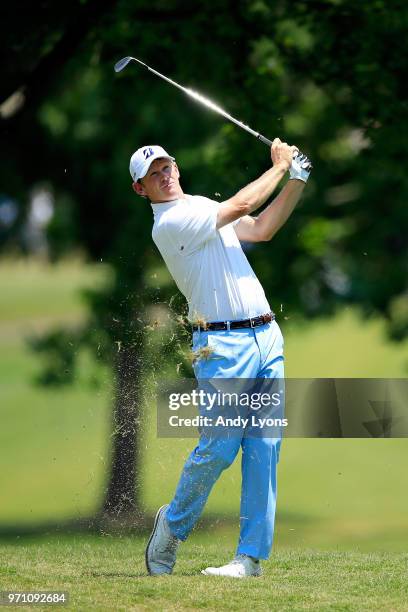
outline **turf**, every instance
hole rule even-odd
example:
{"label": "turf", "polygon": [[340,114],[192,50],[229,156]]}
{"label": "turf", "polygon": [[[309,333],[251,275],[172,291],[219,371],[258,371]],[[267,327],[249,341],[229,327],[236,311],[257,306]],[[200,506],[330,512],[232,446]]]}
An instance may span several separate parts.
{"label": "turf", "polygon": [[[408,474],[398,466],[405,465],[408,440],[292,440],[284,441],[278,473],[278,496],[276,530],[276,541],[281,546],[312,546],[324,549],[376,551],[406,551],[406,534],[408,530]],[[157,455],[149,454],[144,467],[144,486],[145,505],[151,514],[160,505],[171,499],[185,458],[194,445],[194,440],[156,440],[156,444],[149,442],[149,450],[159,449]],[[215,486],[208,501],[205,513],[211,525],[218,529],[232,517],[239,516],[240,476],[240,461],[238,457],[235,462],[221,477]],[[233,536],[237,538],[237,528]]]}
{"label": "turf", "polygon": [[229,559],[233,553],[230,548],[212,539],[204,543],[194,535],[181,547],[174,575],[157,578],[147,576],[143,556],[145,538],[135,537],[118,538],[90,536],[80,537],[56,536],[19,542],[15,540],[0,544],[2,563],[0,573],[0,590],[64,590],[70,593],[69,609],[87,610],[241,610],[245,609],[266,610],[337,610],[341,611],[370,610],[405,610],[408,599],[408,585],[406,579],[408,568],[408,555],[401,553],[364,554],[357,552],[319,552],[308,549],[276,549],[270,561],[264,563],[263,577],[243,580],[202,576],[199,571],[208,565],[217,565]]}
{"label": "turf", "polygon": [[[0,508],[0,529],[14,528],[15,533],[25,526],[80,518],[96,512],[102,500],[110,461],[112,387],[109,373],[103,371],[101,388],[96,388],[90,382],[94,367],[84,354],[73,387],[54,390],[35,386],[34,378],[41,365],[25,344],[25,337],[36,330],[48,329],[61,322],[75,325],[83,319],[85,311],[79,289],[103,282],[109,271],[103,266],[89,266],[77,261],[66,262],[54,268],[36,263],[2,261],[0,265],[0,282],[3,290],[0,305],[0,394],[2,425],[0,432],[0,489],[2,493]],[[400,468],[406,463],[408,440],[285,440],[279,470],[279,488],[276,542],[279,547],[317,547],[328,550],[404,551],[408,524],[408,474]],[[379,320],[363,323],[354,312],[345,311],[332,320],[303,325],[290,319],[285,324],[287,375],[342,375],[377,376],[381,363],[384,376],[406,376],[407,344],[395,345],[386,341],[383,324]],[[194,445],[194,440],[158,439],[155,432],[155,405],[146,404],[144,424],[142,490],[144,509],[151,514],[172,495],[184,460]],[[216,485],[206,509],[207,521],[232,547],[237,535],[235,521],[239,507],[240,467],[238,459]]]}
{"label": "turf", "polygon": [[33,259],[1,259],[0,264],[0,276],[2,291],[0,306],[0,318],[3,324],[19,323],[26,323],[26,327],[30,327],[41,321],[51,323],[57,320],[77,319],[83,316],[85,303],[81,296],[81,289],[103,283],[109,274],[108,268],[104,265],[86,265],[79,259],[65,260],[56,265],[49,265]]}
{"label": "turf", "polygon": [[[74,386],[60,389],[43,388],[36,384],[36,376],[41,369],[41,360],[28,349],[27,337],[61,325],[79,325],[85,316],[85,305],[81,296],[81,289],[101,283],[107,275],[107,268],[86,265],[75,259],[53,267],[29,260],[12,261],[3,259],[0,263],[0,283],[3,289],[0,304],[0,405],[2,424],[0,431],[0,489],[2,493],[0,508],[0,525],[19,525],[81,517],[95,511],[101,496],[106,476],[106,463],[109,459],[110,427],[109,397],[111,382],[107,373],[90,362],[88,354],[82,354]],[[96,373],[103,376],[103,385],[98,389],[91,383]]]}

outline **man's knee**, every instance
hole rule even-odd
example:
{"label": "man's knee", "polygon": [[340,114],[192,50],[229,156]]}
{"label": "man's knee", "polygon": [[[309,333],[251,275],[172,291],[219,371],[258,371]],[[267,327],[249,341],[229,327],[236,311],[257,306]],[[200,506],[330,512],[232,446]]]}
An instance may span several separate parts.
{"label": "man's knee", "polygon": [[240,439],[218,439],[206,444],[204,448],[197,447],[196,452],[196,460],[203,462],[215,468],[216,467],[221,471],[227,468],[232,464],[236,457],[240,447]]}
{"label": "man's knee", "polygon": [[250,454],[258,457],[261,462],[267,457],[276,457],[276,462],[278,462],[279,458],[280,449],[282,440],[281,438],[263,437],[258,437],[256,438],[248,438],[244,441],[243,448],[243,453],[250,453]]}

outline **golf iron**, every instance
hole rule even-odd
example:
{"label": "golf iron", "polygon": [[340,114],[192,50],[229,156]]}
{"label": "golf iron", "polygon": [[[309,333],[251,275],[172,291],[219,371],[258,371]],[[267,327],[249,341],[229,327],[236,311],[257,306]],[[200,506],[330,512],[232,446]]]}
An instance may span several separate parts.
{"label": "golf iron", "polygon": [[[176,87],[198,102],[222,116],[236,125],[254,136],[271,148],[272,141],[254,130],[247,125],[239,121],[217,105],[197,92],[194,91],[181,85],[152,68],[145,63],[135,57],[127,56],[117,62],[114,66],[114,70],[118,72],[122,71],[131,61],[133,61],[141,65],[149,71]],[[300,151],[295,156],[302,155]]]}

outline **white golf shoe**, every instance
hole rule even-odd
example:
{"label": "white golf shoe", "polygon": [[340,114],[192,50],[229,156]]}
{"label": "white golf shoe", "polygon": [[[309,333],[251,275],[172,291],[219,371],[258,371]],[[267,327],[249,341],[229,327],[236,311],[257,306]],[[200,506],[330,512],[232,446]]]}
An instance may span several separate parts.
{"label": "white golf shoe", "polygon": [[148,542],[145,553],[145,559],[147,571],[151,575],[156,575],[171,574],[176,561],[176,555],[180,540],[171,533],[165,516],[165,512],[168,507],[168,503],[159,508],[155,518],[153,530]]}
{"label": "white golf shoe", "polygon": [[209,567],[202,571],[201,573],[205,575],[222,576],[236,578],[255,577],[263,575],[259,561],[254,561],[250,556],[243,554],[238,554],[232,561],[225,565],[220,567]]}

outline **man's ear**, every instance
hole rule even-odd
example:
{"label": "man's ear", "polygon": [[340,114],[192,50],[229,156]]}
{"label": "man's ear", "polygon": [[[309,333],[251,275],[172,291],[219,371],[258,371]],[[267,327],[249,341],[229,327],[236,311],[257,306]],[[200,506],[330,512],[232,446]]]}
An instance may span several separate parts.
{"label": "man's ear", "polygon": [[180,171],[179,171],[177,163],[174,161],[173,163],[176,170],[177,178],[180,178]]}
{"label": "man's ear", "polygon": [[140,196],[145,197],[147,196],[146,192],[143,187],[143,186],[139,181],[138,183],[137,181],[132,183],[132,187],[135,192]]}

